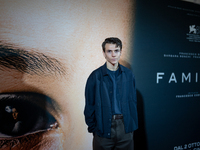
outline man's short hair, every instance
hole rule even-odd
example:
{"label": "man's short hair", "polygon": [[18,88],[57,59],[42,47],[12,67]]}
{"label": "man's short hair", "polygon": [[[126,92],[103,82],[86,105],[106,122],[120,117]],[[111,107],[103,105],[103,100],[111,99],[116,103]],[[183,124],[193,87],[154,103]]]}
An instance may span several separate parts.
{"label": "man's short hair", "polygon": [[117,47],[119,46],[121,51],[122,47],[122,43],[120,39],[115,37],[108,37],[110,38],[106,38],[104,42],[102,44],[102,48],[105,53],[105,46],[107,43],[110,44],[116,44],[116,48]]}

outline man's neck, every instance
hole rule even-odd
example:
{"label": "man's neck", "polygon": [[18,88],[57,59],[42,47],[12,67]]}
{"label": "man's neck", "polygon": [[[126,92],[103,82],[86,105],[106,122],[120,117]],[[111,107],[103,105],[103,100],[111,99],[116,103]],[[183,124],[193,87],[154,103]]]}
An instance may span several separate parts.
{"label": "man's neck", "polygon": [[107,68],[112,71],[116,71],[117,70],[119,66],[118,67],[118,63],[114,64],[111,64],[111,63],[107,61],[106,64]]}

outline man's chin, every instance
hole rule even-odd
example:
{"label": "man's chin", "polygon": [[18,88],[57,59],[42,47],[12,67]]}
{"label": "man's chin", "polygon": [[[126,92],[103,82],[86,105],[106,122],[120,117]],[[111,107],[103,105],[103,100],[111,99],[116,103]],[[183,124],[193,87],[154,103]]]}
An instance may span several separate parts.
{"label": "man's chin", "polygon": [[113,66],[119,63],[117,62],[111,62],[111,63]]}
{"label": "man's chin", "polygon": [[119,61],[107,61],[107,63],[112,64],[110,65],[114,66],[119,63],[117,62]]}

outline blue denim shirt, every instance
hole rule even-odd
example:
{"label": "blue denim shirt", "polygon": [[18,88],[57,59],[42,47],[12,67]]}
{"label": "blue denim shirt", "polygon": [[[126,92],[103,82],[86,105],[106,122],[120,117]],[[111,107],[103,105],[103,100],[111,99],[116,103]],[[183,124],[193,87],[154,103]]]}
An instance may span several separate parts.
{"label": "blue denim shirt", "polygon": [[[112,81],[108,75],[106,63],[105,64],[92,72],[88,78],[85,89],[85,108],[84,112],[86,124],[88,125],[88,132],[94,133],[95,131],[100,137],[111,138],[111,134],[112,109],[111,102],[113,86]],[[122,112],[124,120],[125,132],[127,133],[132,132],[138,128],[137,104],[136,93],[135,82],[135,78],[131,70],[119,64],[119,74],[117,78],[117,86],[118,90],[117,97],[119,97]]]}

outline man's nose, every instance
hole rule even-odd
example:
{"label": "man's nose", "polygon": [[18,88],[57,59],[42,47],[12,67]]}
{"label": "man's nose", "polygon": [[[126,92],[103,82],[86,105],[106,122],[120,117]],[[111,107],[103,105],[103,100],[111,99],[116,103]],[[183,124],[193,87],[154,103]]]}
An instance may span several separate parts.
{"label": "man's nose", "polygon": [[117,55],[116,54],[113,50],[112,55],[113,57]]}

